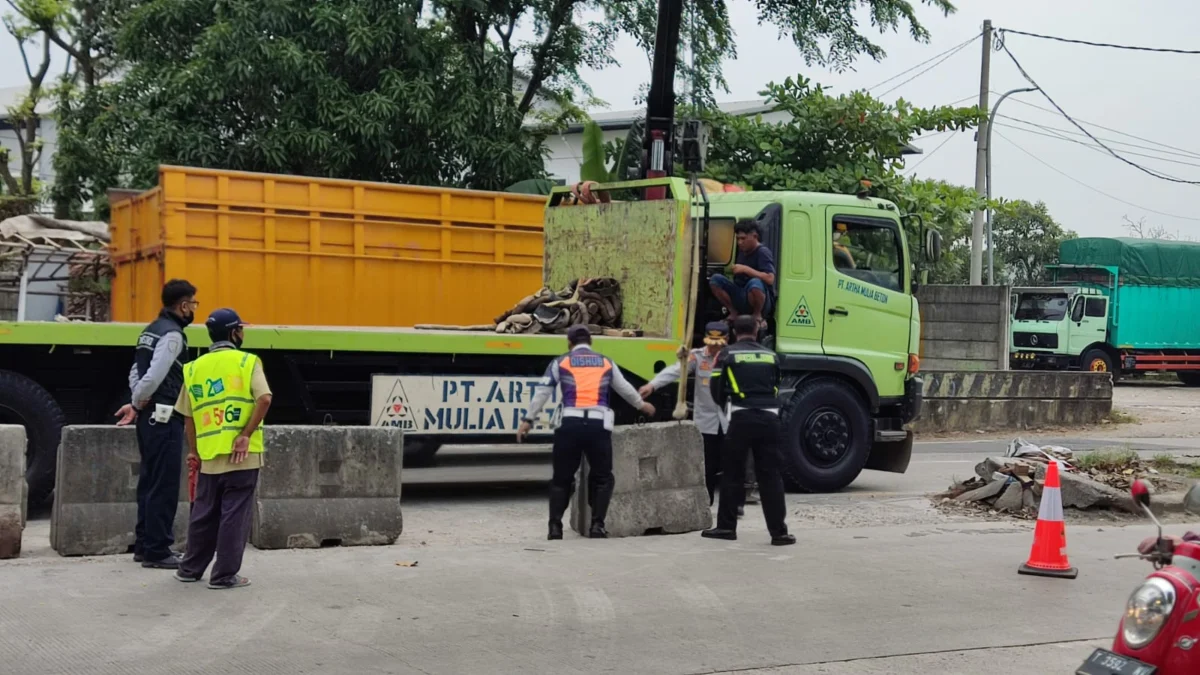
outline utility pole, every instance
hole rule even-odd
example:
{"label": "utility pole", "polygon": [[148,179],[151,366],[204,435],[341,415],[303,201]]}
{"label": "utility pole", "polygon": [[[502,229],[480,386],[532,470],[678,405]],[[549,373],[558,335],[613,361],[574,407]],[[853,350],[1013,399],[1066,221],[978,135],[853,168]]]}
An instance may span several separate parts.
{"label": "utility pole", "polygon": [[[975,189],[980,196],[986,194],[986,169],[988,149],[988,102],[990,82],[990,56],[992,49],[992,22],[986,19],[983,24],[981,73],[980,82],[979,107],[982,113],[976,135],[977,145]],[[985,219],[985,213],[983,209],[974,211],[972,222],[970,269],[970,285],[982,285],[983,244]]]}

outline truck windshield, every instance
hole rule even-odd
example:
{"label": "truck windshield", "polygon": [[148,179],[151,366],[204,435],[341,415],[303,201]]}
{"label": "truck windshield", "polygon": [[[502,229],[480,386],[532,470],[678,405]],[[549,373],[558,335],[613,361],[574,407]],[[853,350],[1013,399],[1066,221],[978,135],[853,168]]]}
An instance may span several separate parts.
{"label": "truck windshield", "polygon": [[1021,294],[1015,316],[1015,320],[1060,321],[1065,317],[1069,304],[1069,299],[1066,295],[1043,293]]}

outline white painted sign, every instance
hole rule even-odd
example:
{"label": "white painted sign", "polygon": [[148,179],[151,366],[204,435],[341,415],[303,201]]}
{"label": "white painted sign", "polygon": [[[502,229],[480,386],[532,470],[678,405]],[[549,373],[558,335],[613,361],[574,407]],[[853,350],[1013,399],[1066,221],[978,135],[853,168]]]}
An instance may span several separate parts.
{"label": "white painted sign", "polygon": [[[397,427],[409,434],[448,435],[509,435],[515,433],[533,398],[540,377],[524,377],[414,375],[373,375],[372,380],[372,425]],[[548,432],[556,427],[561,416],[561,390],[556,388],[534,427],[534,432]]]}

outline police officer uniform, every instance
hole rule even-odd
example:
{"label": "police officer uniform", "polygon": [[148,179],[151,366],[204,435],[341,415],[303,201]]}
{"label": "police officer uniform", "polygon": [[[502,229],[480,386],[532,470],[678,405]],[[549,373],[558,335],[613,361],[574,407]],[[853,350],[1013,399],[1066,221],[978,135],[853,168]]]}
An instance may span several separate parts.
{"label": "police officer uniform", "polygon": [[734,326],[738,342],[725,348],[718,357],[711,381],[712,395],[718,406],[728,406],[730,423],[724,450],[722,488],[716,528],[705,530],[702,536],[736,541],[737,509],[744,497],[744,474],[748,452],[753,453],[764,517],[774,545],[795,544],[795,537],[789,534],[785,522],[786,508],[783,482],[780,473],[782,432],[779,414],[778,390],[781,374],[778,356],[771,350],[757,343],[753,337],[758,328],[752,317],[739,317]]}
{"label": "police officer uniform", "polygon": [[183,419],[171,411],[183,385],[183,370],[187,357],[187,339],[183,331],[189,321],[165,307],[156,319],[146,326],[138,338],[133,365],[129,375],[131,401],[135,406],[144,402],[136,413],[136,432],[140,458],[137,488],[137,519],[135,527],[134,560],[146,567],[175,568],[179,560],[172,552],[174,524],[178,502],[183,453]]}
{"label": "police officer uniform", "polygon": [[588,537],[603,538],[607,536],[604,523],[615,482],[612,471],[612,451],[611,434],[615,420],[610,403],[610,390],[614,390],[634,407],[653,412],[653,407],[643,402],[640,395],[611,360],[592,349],[590,333],[585,326],[577,325],[568,329],[567,337],[572,350],[550,362],[517,435],[522,438],[536,421],[557,386],[561,386],[563,410],[561,424],[554,432],[552,453],[553,471],[550,491],[548,540],[561,539],[563,534],[561,519],[569,504],[575,486],[574,478],[582,457],[586,457],[589,465],[588,498],[593,515]]}
{"label": "police officer uniform", "polygon": [[175,407],[193,422],[188,429],[188,443],[200,462],[195,498],[189,522],[187,552],[176,574],[178,580],[187,582],[198,581],[215,556],[208,586],[217,589],[246,586],[250,581],[238,575],[249,534],[258,474],[263,462],[263,425],[254,421],[256,406],[269,404],[271,394],[259,357],[241,350],[240,328],[244,325],[233,309],[218,309],[211,314],[206,324],[213,342],[208,352],[186,366],[184,373],[184,387]]}
{"label": "police officer uniform", "polygon": [[[719,352],[715,351],[725,346],[728,336],[728,327],[725,322],[717,321],[706,324],[704,342],[708,346],[691,350],[688,359],[688,374],[695,376],[693,408],[693,420],[703,439],[706,485],[712,505],[719,484],[722,467],[722,450],[728,425],[728,419],[724,411],[712,398],[710,382]],[[650,390],[656,390],[679,380],[681,373],[681,366],[676,362],[660,371],[647,385]]]}

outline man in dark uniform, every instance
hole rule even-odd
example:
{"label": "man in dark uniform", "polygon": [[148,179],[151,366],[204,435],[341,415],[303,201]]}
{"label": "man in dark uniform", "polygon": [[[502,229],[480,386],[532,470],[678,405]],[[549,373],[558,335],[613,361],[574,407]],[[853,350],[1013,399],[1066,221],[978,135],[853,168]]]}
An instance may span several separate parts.
{"label": "man in dark uniform", "polygon": [[574,491],[574,477],[583,456],[587,458],[590,471],[588,483],[589,503],[592,510],[592,520],[589,531],[589,538],[607,538],[604,522],[615,483],[612,471],[612,451],[611,434],[615,419],[610,403],[610,389],[615,391],[631,405],[648,416],[654,415],[655,410],[623,376],[619,368],[608,358],[592,350],[590,333],[586,326],[576,325],[568,329],[567,336],[570,352],[551,361],[517,433],[518,442],[522,442],[545,407],[556,387],[561,384],[563,409],[561,425],[554,431],[552,456],[553,472],[550,491],[548,540],[560,540],[563,535],[562,518]]}
{"label": "man in dark uniform", "polygon": [[120,426],[136,420],[137,438],[140,456],[140,468],[137,487],[137,522],[135,528],[134,560],[149,568],[177,569],[180,559],[169,549],[174,543],[173,529],[178,504],[183,457],[183,425],[181,416],[173,411],[183,383],[183,366],[186,361],[187,341],[183,331],[192,321],[198,304],[195,299],[196,288],[185,280],[173,279],[164,284],[161,297],[163,308],[158,317],[145,328],[137,341],[134,363],[129,373],[130,401],[117,412]]}
{"label": "man in dark uniform", "polygon": [[724,349],[718,357],[711,379],[712,396],[716,404],[729,409],[729,426],[723,459],[722,489],[716,527],[702,532],[703,537],[736,541],[737,507],[744,497],[744,475],[748,450],[753,454],[763,511],[773,546],[793,545],[797,540],[787,531],[784,487],[780,473],[782,432],[779,415],[778,389],[781,377],[778,355],[755,342],[759,326],[754,317],[742,315],[734,321],[735,343]]}

